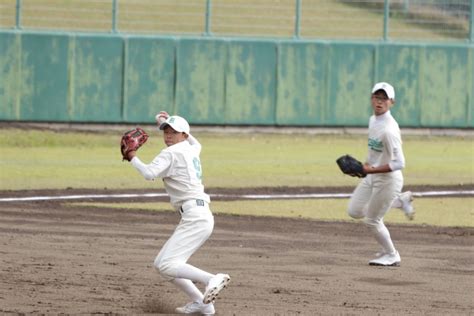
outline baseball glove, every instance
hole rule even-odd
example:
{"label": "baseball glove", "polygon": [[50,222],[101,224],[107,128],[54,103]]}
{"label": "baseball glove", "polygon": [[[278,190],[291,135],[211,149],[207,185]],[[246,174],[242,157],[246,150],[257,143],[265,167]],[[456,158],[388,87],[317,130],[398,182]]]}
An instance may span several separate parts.
{"label": "baseball glove", "polygon": [[130,161],[129,154],[130,152],[138,150],[147,140],[148,136],[147,134],[142,128],[138,127],[134,129],[129,131],[128,131],[123,135],[120,143],[122,156],[124,160]]}
{"label": "baseball glove", "polygon": [[343,173],[351,176],[356,177],[362,178],[366,176],[366,174],[363,169],[363,164],[359,161],[353,157],[349,155],[343,155],[336,160],[336,162],[340,169]]}

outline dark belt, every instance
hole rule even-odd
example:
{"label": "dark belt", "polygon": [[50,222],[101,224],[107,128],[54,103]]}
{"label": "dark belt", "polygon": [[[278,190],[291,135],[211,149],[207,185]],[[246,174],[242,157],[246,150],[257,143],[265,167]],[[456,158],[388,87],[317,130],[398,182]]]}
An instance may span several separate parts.
{"label": "dark belt", "polygon": [[182,215],[187,209],[197,206],[205,206],[206,201],[199,199],[195,199],[197,200],[189,200],[183,203],[179,210]]}

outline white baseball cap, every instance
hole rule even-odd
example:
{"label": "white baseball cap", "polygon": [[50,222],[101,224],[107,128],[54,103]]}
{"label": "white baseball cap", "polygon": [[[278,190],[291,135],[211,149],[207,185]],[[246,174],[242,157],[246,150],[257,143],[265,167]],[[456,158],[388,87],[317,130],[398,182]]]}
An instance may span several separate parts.
{"label": "white baseball cap", "polygon": [[189,135],[190,131],[190,127],[188,122],[183,118],[179,116],[169,116],[168,119],[159,126],[159,129],[163,131],[166,126],[169,126],[178,132],[183,132]]}
{"label": "white baseball cap", "polygon": [[374,93],[379,90],[383,90],[386,93],[388,98],[391,99],[395,99],[395,92],[393,86],[388,83],[384,82],[378,82],[380,83],[376,83],[372,89],[372,93]]}

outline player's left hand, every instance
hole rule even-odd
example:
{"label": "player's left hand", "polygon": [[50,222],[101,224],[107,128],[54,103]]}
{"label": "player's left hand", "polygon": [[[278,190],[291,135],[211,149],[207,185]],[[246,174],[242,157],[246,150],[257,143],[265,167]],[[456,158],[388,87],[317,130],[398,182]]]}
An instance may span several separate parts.
{"label": "player's left hand", "polygon": [[131,161],[131,159],[135,156],[135,152],[148,140],[148,135],[142,128],[138,127],[134,129],[127,132],[123,135],[120,143],[122,156],[123,160]]}

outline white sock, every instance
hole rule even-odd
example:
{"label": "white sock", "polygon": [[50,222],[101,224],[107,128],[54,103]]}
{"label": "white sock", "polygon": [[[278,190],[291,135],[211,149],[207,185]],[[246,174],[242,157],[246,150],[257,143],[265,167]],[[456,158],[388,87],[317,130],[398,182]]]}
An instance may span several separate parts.
{"label": "white sock", "polygon": [[190,297],[192,301],[197,301],[201,302],[203,299],[203,295],[201,292],[195,285],[191,280],[187,279],[174,278],[171,282],[184,292]]}
{"label": "white sock", "polygon": [[380,224],[371,227],[377,241],[382,247],[384,249],[385,253],[394,253],[396,250],[391,239],[390,234],[388,230],[382,221]]}
{"label": "white sock", "polygon": [[195,267],[189,264],[182,264],[177,270],[176,276],[179,278],[187,279],[207,285],[209,281],[214,275]]}

